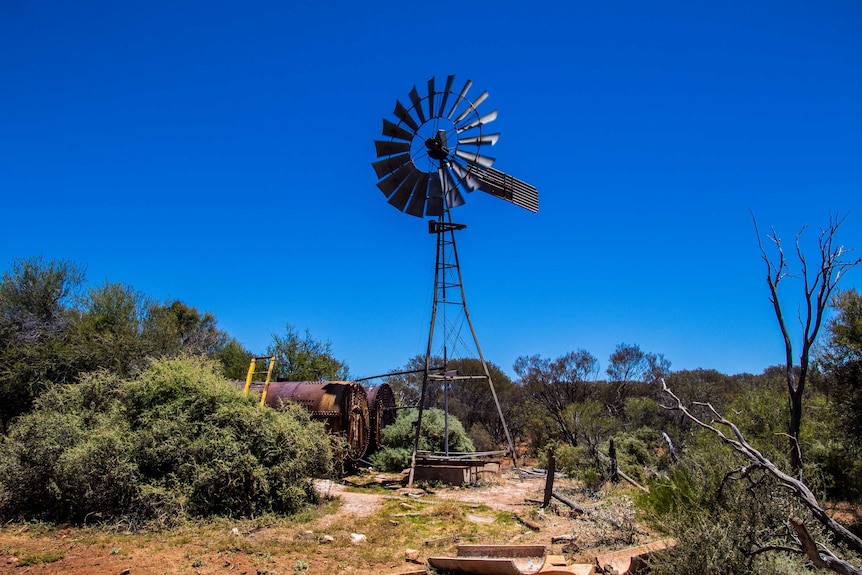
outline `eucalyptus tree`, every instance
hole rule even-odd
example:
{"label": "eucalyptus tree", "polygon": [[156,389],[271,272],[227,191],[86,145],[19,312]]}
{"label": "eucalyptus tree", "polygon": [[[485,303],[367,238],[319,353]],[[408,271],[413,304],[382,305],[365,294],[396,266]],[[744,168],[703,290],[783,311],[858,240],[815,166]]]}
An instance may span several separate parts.
{"label": "eucalyptus tree", "polygon": [[71,329],[78,316],[76,299],[84,280],[84,271],[80,266],[65,260],[44,261],[40,256],[13,261],[0,280],[0,428],[4,434],[11,419],[29,410],[35,397],[52,382],[64,382],[74,377],[70,364],[69,340]]}
{"label": "eucalyptus tree", "polygon": [[321,341],[314,339],[308,329],[303,336],[292,324],[287,324],[284,335],[273,334],[271,344],[267,347],[266,355],[276,357],[273,375],[273,380],[290,381],[309,381],[346,380],[349,376],[349,369],[347,363],[334,357],[330,341]]}
{"label": "eucalyptus tree", "polygon": [[519,383],[531,399],[540,405],[545,413],[551,418],[563,440],[577,446],[577,430],[573,428],[572,419],[566,415],[567,407],[571,404],[584,401],[590,394],[590,384],[595,378],[598,372],[598,360],[591,354],[583,349],[563,355],[553,360],[536,355],[519,357],[514,364],[514,369],[519,378]]}

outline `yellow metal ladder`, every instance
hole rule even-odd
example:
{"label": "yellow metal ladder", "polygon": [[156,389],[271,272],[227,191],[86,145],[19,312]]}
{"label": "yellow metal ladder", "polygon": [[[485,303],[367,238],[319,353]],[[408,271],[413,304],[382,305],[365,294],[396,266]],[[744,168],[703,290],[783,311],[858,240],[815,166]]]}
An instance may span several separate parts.
{"label": "yellow metal ladder", "polygon": [[[258,374],[266,374],[260,401],[260,405],[264,406],[275,362],[275,356],[252,356],[251,359],[244,389],[244,395],[248,394],[254,376]],[[258,360],[263,360],[263,367],[258,369]]]}

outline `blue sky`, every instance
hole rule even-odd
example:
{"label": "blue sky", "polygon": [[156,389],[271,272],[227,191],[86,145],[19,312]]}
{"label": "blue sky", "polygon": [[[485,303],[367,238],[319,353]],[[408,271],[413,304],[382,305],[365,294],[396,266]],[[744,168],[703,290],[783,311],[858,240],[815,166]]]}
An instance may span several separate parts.
{"label": "blue sky", "polygon": [[[425,350],[432,292],[435,247],[425,222],[389,207],[376,185],[374,141],[397,100],[433,76],[473,80],[475,92],[490,91],[482,111],[499,110],[495,166],[538,187],[541,208],[536,215],[481,193],[471,194],[452,216],[469,227],[457,238],[468,303],[484,355],[509,373],[517,356],[587,349],[603,362],[621,341],[664,355],[675,369],[714,368],[725,373],[754,372],[783,361],[782,344],[769,302],[751,217],[789,242],[804,224],[811,241],[833,212],[850,213],[838,237],[843,244],[862,250],[862,4],[852,0],[828,2],[379,2],[50,2],[3,0],[0,11],[0,268],[23,256],[69,259],[86,266],[88,283],[124,282],[157,299],[175,298],[215,314],[220,326],[257,353],[288,323],[329,342],[357,378],[389,371]],[[841,286],[862,287],[862,270],[856,269]]]}

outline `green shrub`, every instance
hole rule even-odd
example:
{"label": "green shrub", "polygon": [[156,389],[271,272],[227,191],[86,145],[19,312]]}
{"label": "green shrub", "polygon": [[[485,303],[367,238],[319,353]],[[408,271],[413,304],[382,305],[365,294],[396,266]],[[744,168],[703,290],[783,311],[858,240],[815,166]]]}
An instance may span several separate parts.
{"label": "green shrub", "polygon": [[657,518],[664,517],[676,511],[696,507],[699,496],[694,484],[690,473],[683,467],[674,468],[668,477],[653,479],[649,485],[649,493],[639,495],[638,502],[642,508],[647,509]]}
{"label": "green shrub", "polygon": [[660,428],[663,421],[666,415],[656,400],[646,397],[629,397],[625,401],[626,428],[641,428],[645,427],[654,428]]}
{"label": "green shrub", "polygon": [[557,471],[565,474],[570,477],[577,477],[581,470],[592,465],[592,461],[589,456],[585,447],[581,446],[574,446],[567,444],[557,445],[556,454],[556,467]]}
{"label": "green shrub", "polygon": [[375,468],[385,471],[397,472],[405,469],[410,466],[410,458],[412,453],[412,449],[402,448],[392,448],[388,447],[374,453],[370,458],[371,462]]}
{"label": "green shrub", "polygon": [[[557,471],[565,474],[570,477],[579,479],[586,489],[597,490],[601,487],[605,479],[603,471],[596,468],[595,460],[584,445],[574,446],[567,444],[557,445],[555,453],[555,466]],[[546,459],[546,455],[542,454],[540,458],[540,464]]]}
{"label": "green shrub", "polygon": [[[415,438],[415,430],[418,417],[418,410],[412,409],[400,414],[395,422],[383,429],[383,438],[382,442],[385,447],[371,456],[371,462],[377,469],[392,471],[400,471],[409,466]],[[444,411],[433,408],[423,410],[422,425],[418,447],[419,451],[443,451],[445,447],[445,436]],[[449,452],[471,452],[475,450],[472,442],[465,432],[459,420],[450,414],[448,418]]]}
{"label": "green shrub", "polygon": [[758,468],[748,468],[742,473],[744,463],[714,437],[703,432],[697,434],[677,467],[671,470],[666,478],[654,479],[649,482],[649,493],[638,495],[637,502],[645,518],[677,540],[677,546],[650,558],[650,572],[657,575],[668,575],[677,573],[776,574],[804,573],[804,558],[778,553],[755,554],[754,551],[770,544],[783,545],[787,518],[793,516],[806,518],[809,529],[816,533],[816,523],[768,473]]}
{"label": "green shrub", "polygon": [[160,519],[165,522],[183,516],[233,515],[248,516],[268,512],[292,513],[315,497],[309,478],[330,474],[333,456],[322,424],[311,421],[305,409],[293,407],[283,411],[261,408],[218,375],[220,366],[206,359],[187,358],[155,361],[137,377],[123,381],[104,371],[83,377],[80,384],[55,388],[41,396],[34,411],[15,422],[0,449],[0,516],[79,522],[120,518],[132,520]]}

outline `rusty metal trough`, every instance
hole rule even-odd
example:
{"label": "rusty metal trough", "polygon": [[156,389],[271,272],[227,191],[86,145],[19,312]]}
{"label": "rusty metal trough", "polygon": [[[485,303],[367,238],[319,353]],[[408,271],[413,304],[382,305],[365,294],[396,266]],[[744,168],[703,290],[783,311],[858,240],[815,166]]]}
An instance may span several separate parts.
{"label": "rusty metal trough", "polygon": [[427,563],[439,571],[465,573],[476,575],[530,575],[538,573],[544,567],[546,548],[541,545],[458,545],[456,557],[430,557]]}

